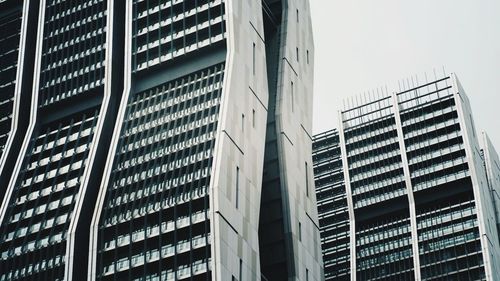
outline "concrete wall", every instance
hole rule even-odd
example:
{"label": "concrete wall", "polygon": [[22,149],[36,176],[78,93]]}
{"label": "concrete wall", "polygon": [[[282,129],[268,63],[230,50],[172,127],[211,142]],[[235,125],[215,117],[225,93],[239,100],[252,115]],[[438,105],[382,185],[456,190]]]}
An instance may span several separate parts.
{"label": "concrete wall", "polygon": [[281,162],[281,181],[284,199],[288,201],[288,212],[283,215],[288,217],[289,223],[285,225],[285,232],[291,232],[294,258],[295,275],[288,280],[323,280],[323,265],[321,252],[317,210],[312,167],[312,110],[313,90],[314,50],[309,2],[304,0],[289,0],[285,5],[286,13],[283,14],[286,28],[282,43],[282,54],[283,58],[280,62],[276,103],[276,125],[278,140],[278,150]]}
{"label": "concrete wall", "polygon": [[498,255],[500,248],[498,237],[498,231],[495,225],[495,212],[493,202],[488,184],[486,173],[481,156],[481,149],[479,145],[479,140],[480,136],[477,133],[472,116],[472,110],[467,96],[456,75],[452,74],[452,91],[455,96],[455,100],[462,130],[466,153],[467,160],[469,167],[477,209],[479,230],[481,238],[484,265],[487,280],[496,280],[499,272]]}
{"label": "concrete wall", "polygon": [[[481,146],[483,151],[484,161],[484,165],[486,172],[491,199],[492,209],[495,213],[493,217],[488,218],[488,228],[491,233],[491,244],[494,246],[491,251],[492,259],[492,272],[493,276],[500,276],[500,248],[499,244],[500,240],[500,170],[500,159],[488,136],[485,132],[481,132]],[[495,223],[496,225],[496,238],[495,235]]]}
{"label": "concrete wall", "polygon": [[213,280],[229,280],[233,278],[245,280],[260,280],[260,268],[258,232],[260,202],[268,96],[264,37],[261,0],[250,1],[226,1],[227,29],[227,41],[226,74],[223,89],[219,123],[217,132],[211,186],[210,184],[211,199],[212,253],[213,266],[212,271]]}

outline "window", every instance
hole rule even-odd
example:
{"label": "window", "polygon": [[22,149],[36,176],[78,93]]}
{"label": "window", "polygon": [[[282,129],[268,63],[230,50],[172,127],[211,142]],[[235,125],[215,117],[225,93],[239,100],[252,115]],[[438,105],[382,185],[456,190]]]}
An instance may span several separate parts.
{"label": "window", "polygon": [[291,104],[292,112],[294,112],[294,84],[292,80],[291,85]]}
{"label": "window", "polygon": [[299,222],[299,234],[298,232],[299,236],[299,241],[302,241],[302,231],[301,222]]}
{"label": "window", "polygon": [[243,132],[244,130],[245,116],[246,115],[242,114],[241,121],[241,126]]}
{"label": "window", "polygon": [[239,262],[239,281],[242,281],[242,274],[243,276],[242,269],[242,259],[240,259]]}
{"label": "window", "polygon": [[306,192],[306,196],[309,197],[309,179],[308,168],[308,164],[309,163],[305,162],[305,180]]}
{"label": "window", "polygon": [[252,111],[252,127],[255,128],[255,117],[256,113],[254,108]]}
{"label": "window", "polygon": [[309,281],[309,271],[306,267],[306,281]]}
{"label": "window", "polygon": [[239,172],[240,170],[238,166],[236,168],[236,192],[235,205],[238,210],[239,204]]}
{"label": "window", "polygon": [[299,23],[299,11],[300,10],[296,9],[296,13],[297,23]]}
{"label": "window", "polygon": [[253,64],[252,62],[253,75],[255,75],[256,69],[256,45],[254,42],[253,45],[252,56]]}
{"label": "window", "polygon": [[309,64],[309,50],[306,51],[306,56],[307,64]]}
{"label": "window", "polygon": [[299,60],[299,49],[300,48],[296,47],[296,57],[297,63]]}

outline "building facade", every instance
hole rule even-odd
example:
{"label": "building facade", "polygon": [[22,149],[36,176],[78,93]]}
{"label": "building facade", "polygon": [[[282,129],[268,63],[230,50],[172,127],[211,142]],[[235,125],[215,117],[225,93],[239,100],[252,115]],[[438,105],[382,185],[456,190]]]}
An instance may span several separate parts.
{"label": "building facade", "polygon": [[267,280],[319,280],[323,278],[319,230],[315,197],[311,154],[312,132],[312,108],[313,56],[314,52],[309,5],[307,1],[266,1],[262,2],[264,25],[264,39],[266,43],[266,52],[269,99],[267,119],[265,153],[259,229],[262,271]]}
{"label": "building facade", "polygon": [[[1,84],[10,89],[8,122],[13,124],[2,132],[13,140],[2,146],[1,187],[5,192],[0,211],[0,280],[323,280],[323,270],[311,158],[313,48],[309,5],[307,0],[271,1],[232,1],[218,0],[172,1],[119,0],[67,1],[54,0],[28,1],[9,0],[14,12],[1,14],[0,24],[15,24],[2,55],[18,50],[9,64],[26,66]],[[34,78],[18,86],[16,82],[29,70]],[[17,101],[30,112],[29,116],[12,106]],[[23,119],[24,130],[15,131],[17,119]],[[34,48],[25,48],[29,39]]]}
{"label": "building facade", "polygon": [[[456,280],[498,280],[500,273],[498,266],[500,254],[497,223],[498,223],[497,193],[498,159],[488,140],[485,149],[481,150],[481,137],[476,132],[468,99],[454,74],[428,83],[410,86],[396,93],[384,95],[353,105],[340,112],[340,128],[338,132],[329,132],[315,136],[314,147],[315,175],[325,268],[327,280],[442,280],[447,277]],[[335,260],[349,260],[349,276],[345,272],[348,268]],[[333,216],[341,216],[342,220],[329,220]],[[340,246],[343,251],[331,251]]]}
{"label": "building facade", "polygon": [[[116,104],[120,99],[122,87],[123,50],[111,46],[123,44],[123,33],[113,31],[113,24],[123,20],[123,9],[118,2],[100,0],[90,1],[68,1],[49,0],[45,1],[14,1],[19,5],[24,5],[23,16],[27,21],[22,24],[19,54],[31,68],[21,70],[34,74],[29,78],[33,83],[23,88],[23,84],[14,99],[18,99],[20,107],[26,95],[29,91],[29,110],[22,111],[15,109],[15,119],[29,118],[27,129],[18,144],[13,144],[9,152],[16,156],[11,173],[2,172],[2,176],[8,175],[10,179],[2,182],[7,184],[2,187],[5,192],[0,212],[1,255],[0,268],[1,280],[68,280],[81,273],[73,271],[74,251],[81,243],[75,244],[75,239],[82,243],[90,234],[76,230],[88,228],[90,220],[87,216],[88,209],[98,192],[92,185],[100,176],[105,158],[102,152],[107,150],[111,134],[106,132],[114,121],[116,113]],[[84,264],[88,256],[86,250],[80,254]],[[32,14],[38,16],[38,22],[31,20]],[[37,31],[35,39],[31,38],[33,30]],[[29,81],[16,80],[22,83]]]}
{"label": "building facade", "polygon": [[351,280],[350,276],[350,220],[346,188],[344,182],[344,177],[342,161],[340,149],[340,139],[338,130],[332,130],[314,136],[313,143],[313,152],[314,174],[319,221],[321,232],[321,241],[324,265],[325,280],[331,280],[346,281]]}
{"label": "building facade", "polygon": [[0,38],[0,90],[1,94],[0,101],[0,168],[0,195],[5,193],[11,173],[15,167],[16,159],[28,127],[30,119],[29,114],[19,114],[23,112],[30,112],[31,96],[31,89],[33,82],[33,69],[35,54],[35,48],[29,48],[25,46],[35,46],[37,37],[37,28],[28,29],[27,26],[36,26],[38,21],[38,1],[23,1],[9,0],[0,2],[0,27],[3,31]]}

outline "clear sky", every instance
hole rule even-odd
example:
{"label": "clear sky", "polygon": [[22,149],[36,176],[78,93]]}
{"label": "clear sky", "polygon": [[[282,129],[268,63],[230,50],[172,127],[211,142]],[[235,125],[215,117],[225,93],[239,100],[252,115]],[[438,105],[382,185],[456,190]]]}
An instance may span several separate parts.
{"label": "clear sky", "polygon": [[442,73],[444,67],[447,73],[456,73],[470,100],[477,130],[483,130],[488,133],[499,153],[500,151],[500,0],[310,0],[311,5],[315,47],[314,121],[313,132],[318,133],[336,127],[338,123],[337,118],[343,99],[387,85],[389,92],[398,89],[398,80],[418,76],[419,81],[425,81],[424,72],[434,78],[433,70]]}

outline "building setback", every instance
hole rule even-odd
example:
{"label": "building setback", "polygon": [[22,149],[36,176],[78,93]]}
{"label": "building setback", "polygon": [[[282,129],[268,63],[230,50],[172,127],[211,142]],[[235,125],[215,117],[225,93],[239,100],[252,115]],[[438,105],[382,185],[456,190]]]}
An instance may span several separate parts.
{"label": "building setback", "polygon": [[[452,75],[351,106],[340,112],[340,129],[315,136],[313,144],[314,166],[326,280],[441,280],[446,277],[455,280],[497,280],[500,276],[499,265],[500,251],[498,233],[498,157],[487,138],[476,134],[469,102],[456,76]],[[482,150],[479,143],[485,143]]]}
{"label": "building setback", "polygon": [[[12,92],[8,102],[28,110],[22,111],[11,106],[13,125],[0,132],[1,163],[0,186],[3,201],[0,210],[0,280],[301,280],[305,281],[324,280],[312,166],[311,150],[313,60],[314,52],[308,0],[227,1],[223,0],[163,1],[139,0],[7,1],[13,13],[0,12],[0,24],[10,24],[10,17],[16,18],[15,38],[8,48],[20,50],[17,60],[26,66],[4,83]],[[31,72],[34,79],[20,80]],[[12,81],[23,82],[13,90]],[[2,47],[0,55],[10,52]]]}

